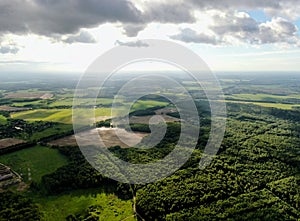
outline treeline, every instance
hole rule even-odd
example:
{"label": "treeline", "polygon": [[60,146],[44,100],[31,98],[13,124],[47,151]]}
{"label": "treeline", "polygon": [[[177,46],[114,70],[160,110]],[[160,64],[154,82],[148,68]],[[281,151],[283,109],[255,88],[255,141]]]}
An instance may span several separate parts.
{"label": "treeline", "polygon": [[0,98],[0,105],[12,105],[14,103],[28,102],[32,102],[37,101],[42,99],[39,98]]}
{"label": "treeline", "polygon": [[58,124],[59,123],[41,121],[37,121],[29,123],[21,119],[17,119],[7,118],[7,123],[3,125],[0,125],[0,139],[13,137],[27,140],[28,139],[29,139],[32,134],[36,132],[40,132],[46,129],[53,127],[53,126]]}
{"label": "treeline", "polygon": [[40,220],[42,219],[42,215],[37,204],[33,203],[33,201],[19,194],[10,192],[2,192],[4,193],[0,193],[0,221],[7,221],[34,220]]}
{"label": "treeline", "polygon": [[34,142],[27,142],[25,143],[21,143],[9,146],[10,147],[2,148],[0,150],[0,155],[1,155],[17,151],[23,149],[34,146],[37,144]]}
{"label": "treeline", "polygon": [[103,176],[87,162],[78,147],[70,147],[57,147],[60,152],[64,155],[69,158],[70,162],[66,165],[56,170],[54,173],[46,175],[42,177],[41,184],[37,187],[44,191],[48,194],[56,194],[60,193],[64,191],[77,189],[82,188],[88,188],[113,185],[117,183]]}
{"label": "treeline", "polygon": [[143,116],[154,115],[156,114],[155,111],[161,109],[165,107],[163,106],[156,106],[154,107],[148,108],[144,110],[137,110],[130,113],[129,116]]}

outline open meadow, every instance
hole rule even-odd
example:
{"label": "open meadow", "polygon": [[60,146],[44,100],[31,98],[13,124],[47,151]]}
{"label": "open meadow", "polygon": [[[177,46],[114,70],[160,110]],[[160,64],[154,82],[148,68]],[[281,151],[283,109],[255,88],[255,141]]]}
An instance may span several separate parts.
{"label": "open meadow", "polygon": [[53,172],[58,168],[66,164],[67,164],[67,159],[62,155],[55,149],[43,146],[36,145],[38,146],[31,147],[11,153],[6,154],[0,156],[0,162],[10,167],[21,175],[25,182],[29,182],[31,178],[31,180],[35,182],[39,183],[43,175]]}
{"label": "open meadow", "polygon": [[55,196],[50,196],[46,198],[36,195],[35,200],[41,205],[41,209],[44,214],[44,221],[52,221],[65,220],[65,218],[71,215],[75,215],[83,213],[90,207],[94,207],[95,208],[93,212],[99,214],[99,220],[118,220],[137,221],[132,210],[132,200],[122,200],[113,194],[108,193],[104,193],[102,189],[87,189],[85,190],[79,190],[73,191],[69,193],[68,192]]}

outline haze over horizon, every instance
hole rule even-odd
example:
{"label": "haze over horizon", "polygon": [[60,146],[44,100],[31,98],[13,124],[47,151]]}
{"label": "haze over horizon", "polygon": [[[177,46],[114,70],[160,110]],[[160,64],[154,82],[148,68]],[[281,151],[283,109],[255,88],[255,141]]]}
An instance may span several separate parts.
{"label": "haze over horizon", "polygon": [[[117,0],[112,1],[106,0],[97,1],[93,0],[71,0],[67,1],[45,0],[1,0],[0,5],[0,73],[11,72],[72,72],[79,73],[83,72],[93,60],[106,51],[117,45],[126,45],[130,47],[143,47],[143,39],[161,39],[174,41],[189,48],[198,54],[209,66],[214,72],[227,71],[298,71],[300,66],[300,31],[300,0],[261,1],[257,0],[250,1],[244,0],[238,2],[233,0],[213,1],[180,0],[172,1],[154,1],[146,0],[142,1],[134,0],[129,1]],[[161,70],[159,66],[154,68],[150,64],[144,68]]]}

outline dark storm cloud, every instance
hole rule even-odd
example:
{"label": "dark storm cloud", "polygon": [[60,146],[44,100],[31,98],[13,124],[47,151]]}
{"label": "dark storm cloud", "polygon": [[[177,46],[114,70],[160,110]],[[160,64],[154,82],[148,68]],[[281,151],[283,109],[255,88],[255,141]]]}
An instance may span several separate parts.
{"label": "dark storm cloud", "polygon": [[190,12],[189,8],[185,5],[173,7],[167,4],[154,4],[149,7],[147,11],[143,13],[136,8],[134,4],[129,1],[123,0],[62,0],[0,0],[0,33],[15,33],[19,34],[26,33],[32,33],[49,36],[57,34],[67,34],[76,33],[82,28],[87,28],[94,27],[107,22],[113,23],[118,22],[125,24],[125,29],[129,36],[133,36],[148,23],[155,21],[177,23],[194,21],[193,17]]}
{"label": "dark storm cloud", "polygon": [[157,3],[151,3],[147,4],[145,9],[146,9],[144,16],[147,22],[154,22],[156,21],[162,23],[191,23],[195,21],[195,17],[194,17],[191,9],[190,6],[183,3],[174,3],[170,2],[169,4],[165,3],[159,3],[155,2]]}
{"label": "dark storm cloud", "polygon": [[119,22],[136,23],[142,21],[141,13],[131,2],[120,0],[68,0],[29,0],[25,1],[17,0],[0,0],[0,32],[5,33],[9,32],[14,33],[34,33],[48,36],[54,34],[65,34],[76,33],[82,28],[94,27],[107,22]]}

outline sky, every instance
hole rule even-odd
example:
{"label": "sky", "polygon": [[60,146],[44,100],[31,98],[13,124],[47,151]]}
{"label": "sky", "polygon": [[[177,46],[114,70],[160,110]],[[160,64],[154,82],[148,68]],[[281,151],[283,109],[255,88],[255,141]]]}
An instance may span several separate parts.
{"label": "sky", "polygon": [[208,65],[212,71],[221,72],[233,71],[238,72],[247,71],[299,71],[300,65],[300,0],[170,0],[63,0],[0,0],[0,74],[11,72],[56,72],[79,73],[84,72],[93,61],[105,52],[118,45],[129,47],[141,47],[144,39],[157,39],[168,40],[183,45],[198,54]]}

